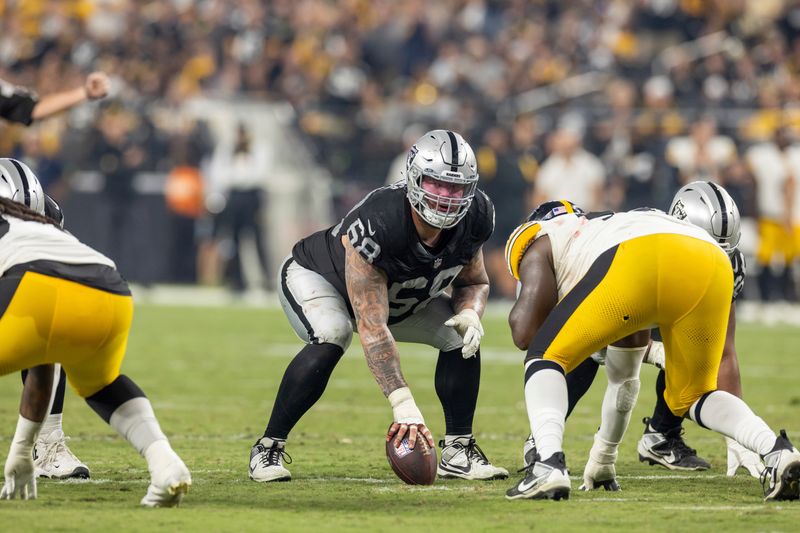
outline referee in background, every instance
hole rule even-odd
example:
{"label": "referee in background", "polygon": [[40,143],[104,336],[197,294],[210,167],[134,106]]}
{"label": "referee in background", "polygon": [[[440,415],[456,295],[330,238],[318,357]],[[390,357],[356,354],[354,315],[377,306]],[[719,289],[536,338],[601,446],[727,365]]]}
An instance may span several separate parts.
{"label": "referee in background", "polygon": [[[40,97],[34,92],[26,88],[17,86],[0,79],[0,119],[29,126],[32,122],[47,118],[88,100],[97,100],[106,96],[109,89],[109,78],[104,72],[94,72],[88,75],[83,85],[72,89]],[[65,373],[60,365],[56,365],[50,408],[34,447],[34,463],[36,476],[61,479],[74,478],[89,478],[89,468],[79,460],[66,445],[67,438],[62,430],[62,418],[66,379]],[[27,375],[27,371],[22,371],[23,384]]]}

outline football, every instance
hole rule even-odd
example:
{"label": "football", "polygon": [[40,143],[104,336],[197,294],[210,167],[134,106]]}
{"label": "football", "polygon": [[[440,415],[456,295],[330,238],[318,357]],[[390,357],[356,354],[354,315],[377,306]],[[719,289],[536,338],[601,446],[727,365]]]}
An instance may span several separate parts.
{"label": "football", "polygon": [[398,448],[394,446],[394,440],[386,441],[386,451],[387,459],[392,469],[399,478],[407,484],[414,485],[432,485],[436,479],[437,465],[437,457],[435,449],[430,447],[428,443],[423,437],[419,436],[413,449],[409,447],[408,438],[403,438]]}

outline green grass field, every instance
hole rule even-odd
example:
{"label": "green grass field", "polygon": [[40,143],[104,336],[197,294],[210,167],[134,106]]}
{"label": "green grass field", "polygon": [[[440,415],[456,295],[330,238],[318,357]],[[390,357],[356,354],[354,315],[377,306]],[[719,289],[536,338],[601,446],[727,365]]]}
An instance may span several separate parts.
{"label": "green grass field", "polygon": [[[594,386],[567,424],[565,446],[574,481],[569,502],[506,502],[504,492],[515,479],[493,482],[439,481],[431,487],[408,487],[394,477],[385,459],[383,433],[390,421],[390,409],[364,364],[357,339],[334,373],[326,393],[292,433],[288,449],[293,458],[293,482],[261,485],[247,480],[249,447],[262,432],[284,368],[300,345],[279,309],[138,307],[124,372],[134,378],[150,397],[166,433],[193,473],[194,485],[180,508],[148,510],[136,507],[146,489],[148,476],[144,461],[69,390],[64,423],[73,450],[92,469],[92,479],[85,482],[40,481],[38,501],[0,501],[0,531],[61,531],[80,530],[135,531],[395,530],[436,531],[533,530],[581,531],[588,527],[623,530],[762,531],[797,531],[800,523],[800,502],[763,504],[760,484],[749,476],[725,477],[725,445],[722,437],[687,423],[687,440],[715,465],[707,473],[677,474],[638,463],[635,447],[642,428],[640,420],[652,411],[655,368],[644,367],[641,397],[622,447],[618,466],[623,492],[578,493],[579,479],[598,419],[605,379],[602,369]],[[513,471],[521,466],[521,447],[528,430],[522,394],[521,355],[512,347],[504,315],[488,316],[483,347],[483,377],[475,428],[479,443],[493,461]],[[800,443],[800,392],[798,388],[800,331],[788,327],[739,326],[738,342],[745,394],[750,404],[774,428],[784,427]],[[403,371],[436,438],[442,436],[443,420],[433,385],[436,352],[424,346],[402,345]],[[20,377],[6,376],[0,389],[0,456],[3,462],[17,416]]]}

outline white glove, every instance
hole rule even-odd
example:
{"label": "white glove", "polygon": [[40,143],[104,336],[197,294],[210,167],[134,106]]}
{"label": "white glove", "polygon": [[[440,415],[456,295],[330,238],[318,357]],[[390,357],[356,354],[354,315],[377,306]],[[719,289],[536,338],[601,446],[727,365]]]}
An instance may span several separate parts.
{"label": "white glove", "polygon": [[590,356],[594,361],[600,365],[605,365],[607,352],[607,347],[605,347],[595,352]]}
{"label": "white glove", "polygon": [[620,488],[616,480],[615,464],[617,457],[618,444],[614,444],[606,441],[597,434],[595,434],[593,446],[590,450],[589,457],[583,473],[583,483],[580,487],[580,490],[587,491],[603,487],[606,491],[618,491]]}
{"label": "white glove", "polygon": [[759,479],[764,469],[764,466],[758,454],[745,448],[740,444],[734,440],[726,437],[727,447],[727,463],[728,467],[727,472],[727,476],[735,476],[739,467],[745,468],[752,477]]}
{"label": "white glove", "polygon": [[583,483],[579,489],[583,491],[588,491],[596,489],[603,488],[608,491],[618,491],[620,488],[616,480],[616,473],[614,463],[605,464],[601,464],[590,457],[585,467],[583,475]]}
{"label": "white glove", "polygon": [[446,321],[443,325],[455,328],[458,334],[462,336],[464,344],[462,351],[462,357],[466,359],[475,356],[480,346],[481,339],[484,333],[478,314],[472,309],[466,308]]}
{"label": "white glove", "polygon": [[42,423],[29,420],[20,415],[18,421],[15,434],[12,440],[4,470],[4,484],[0,493],[0,499],[14,499],[18,493],[22,500],[37,499],[37,488],[32,455],[33,445],[41,427]]}
{"label": "white glove", "polygon": [[27,456],[18,454],[13,445],[5,464],[4,475],[5,478],[3,487],[0,493],[0,499],[14,499],[18,493],[21,500],[36,499],[37,495],[37,489],[36,478],[34,475],[34,464],[30,451]]}
{"label": "white glove", "polygon": [[660,369],[664,369],[665,365],[665,352],[663,343],[658,341],[651,340],[642,362],[653,365]]}

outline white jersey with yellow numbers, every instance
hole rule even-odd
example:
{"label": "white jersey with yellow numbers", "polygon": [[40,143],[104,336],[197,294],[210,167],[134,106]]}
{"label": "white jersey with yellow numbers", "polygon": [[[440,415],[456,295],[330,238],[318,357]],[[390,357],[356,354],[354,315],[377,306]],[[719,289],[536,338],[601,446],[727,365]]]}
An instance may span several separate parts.
{"label": "white jersey with yellow numbers", "polygon": [[0,218],[0,277],[14,266],[41,260],[70,264],[97,264],[106,265],[112,268],[116,268],[115,263],[110,259],[84,244],[70,234],[52,225],[18,219],[8,214],[2,214]]}
{"label": "white jersey with yellow numbers", "polygon": [[563,298],[585,275],[591,266],[602,253],[625,241],[652,234],[675,234],[689,236],[719,246],[703,229],[656,210],[642,210],[642,211],[594,213],[584,215],[566,214],[544,221],[527,222],[513,232],[506,249],[506,256],[511,273],[519,280],[518,269],[525,250],[538,238],[548,235],[551,245],[559,299]]}

